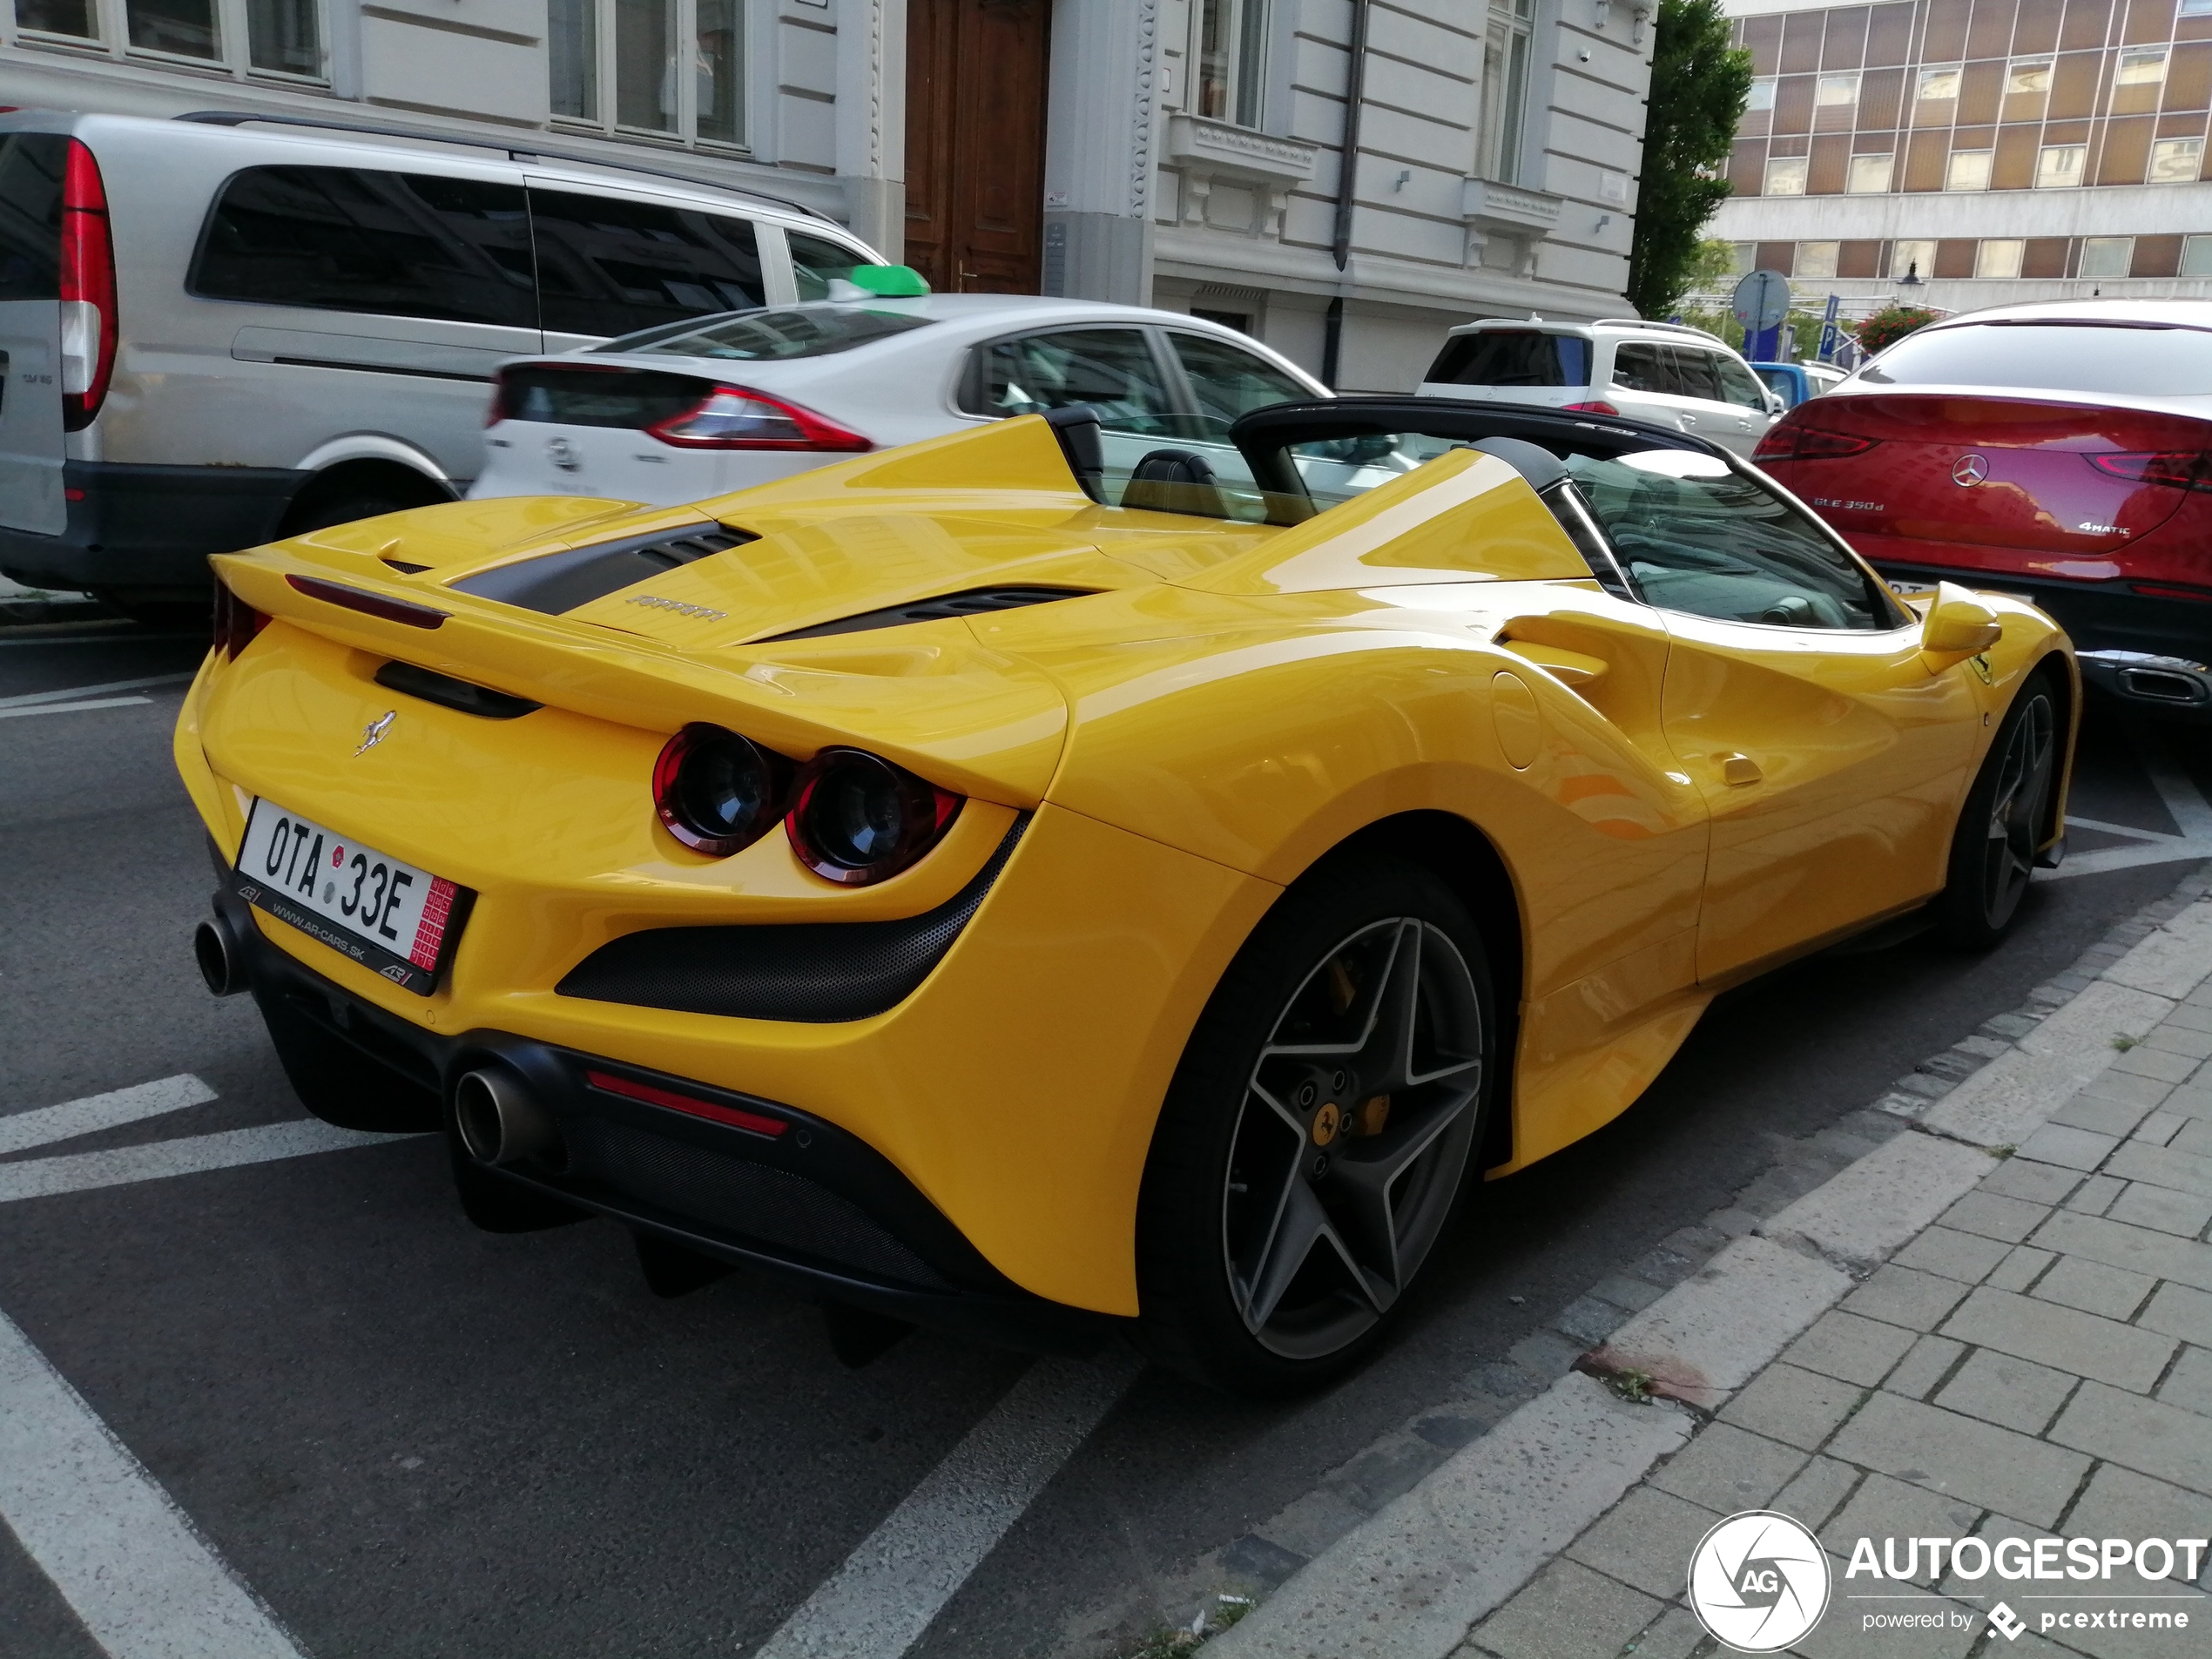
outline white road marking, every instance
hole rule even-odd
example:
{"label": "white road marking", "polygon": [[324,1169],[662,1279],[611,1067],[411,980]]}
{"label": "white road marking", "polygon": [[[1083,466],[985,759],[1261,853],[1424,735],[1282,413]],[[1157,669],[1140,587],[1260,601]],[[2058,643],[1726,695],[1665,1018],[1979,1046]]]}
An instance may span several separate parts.
{"label": "white road marking", "polygon": [[336,1128],[316,1120],[296,1120],[129,1147],[0,1164],[0,1203],[69,1193],[410,1138],[406,1136],[360,1132]]}
{"label": "white road marking", "polygon": [[1091,1363],[1050,1358],[1038,1360],[962,1440],[759,1649],[754,1659],[894,1659],[905,1653],[1125,1392],[1142,1367],[1133,1357],[1117,1353]]}
{"label": "white road marking", "polygon": [[217,1099],[217,1093],[196,1076],[184,1074],[151,1082],[48,1107],[0,1116],[0,1156],[107,1130]]}
{"label": "white road marking", "polygon": [[276,1620],[232,1572],[156,1480],[11,1321],[0,1314],[0,1516],[111,1659],[301,1659],[300,1651]]}
{"label": "white road marking", "polygon": [[2135,845],[2105,848],[2071,856],[2057,870],[2038,872],[2038,880],[2059,879],[2167,863],[2212,860],[2212,806],[2188,775],[2175,763],[2159,738],[2148,731],[2134,732],[2134,745],[2145,772],[2181,833],[2177,834],[2068,815],[2067,825],[2128,838]]}
{"label": "white road marking", "polygon": [[91,685],[0,698],[0,710],[98,697],[188,683],[196,677],[198,671],[194,670]]}
{"label": "white road marking", "polygon": [[18,718],[98,710],[149,704],[152,699],[143,696],[127,696],[84,701],[56,703],[24,707],[0,708],[0,718]]}

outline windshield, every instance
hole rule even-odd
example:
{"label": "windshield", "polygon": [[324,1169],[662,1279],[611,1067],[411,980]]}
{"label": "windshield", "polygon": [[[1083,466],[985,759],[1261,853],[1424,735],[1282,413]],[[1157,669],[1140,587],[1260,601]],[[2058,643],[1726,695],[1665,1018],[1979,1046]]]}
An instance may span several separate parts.
{"label": "windshield", "polygon": [[1861,382],[1883,385],[1965,385],[2151,396],[2212,395],[2212,331],[2158,325],[2113,324],[2056,320],[1967,324],[1925,330],[1907,336],[1859,374]]}
{"label": "windshield", "polygon": [[597,354],[649,354],[746,361],[812,358],[834,354],[931,325],[932,319],[903,313],[835,303],[730,314],[710,320],[642,332],[609,341],[594,350]]}
{"label": "windshield", "polygon": [[1608,459],[1577,454],[1564,457],[1568,469],[1641,592],[1655,606],[1699,616],[1771,625],[1833,629],[1870,629],[1892,626],[1892,612],[1875,596],[1866,575],[1816,528],[1755,480],[1715,457],[1686,450],[1631,451]]}
{"label": "windshield", "polygon": [[1289,453],[1307,493],[1296,496],[1263,489],[1255,480],[1249,461],[1229,438],[1230,421],[1205,416],[1118,415],[1107,411],[1102,434],[1105,463],[1104,490],[1108,504],[1258,523],[1294,524],[1321,510],[1391,481],[1458,444],[1409,435],[1376,435],[1294,446]]}

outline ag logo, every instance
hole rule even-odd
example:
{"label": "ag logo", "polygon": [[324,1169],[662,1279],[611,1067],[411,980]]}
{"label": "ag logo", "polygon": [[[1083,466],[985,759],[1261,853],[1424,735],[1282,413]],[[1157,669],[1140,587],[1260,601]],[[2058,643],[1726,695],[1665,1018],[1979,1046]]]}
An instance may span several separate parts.
{"label": "ag logo", "polygon": [[1730,1649],[1753,1653],[1774,1652],[1797,1642],[1818,1622],[1830,1596],[1830,1568],[1816,1537],[1797,1521],[1775,1512],[1752,1511],[1732,1515],[1709,1530],[1692,1555],[1688,1584],[1690,1604],[1709,1633]]}

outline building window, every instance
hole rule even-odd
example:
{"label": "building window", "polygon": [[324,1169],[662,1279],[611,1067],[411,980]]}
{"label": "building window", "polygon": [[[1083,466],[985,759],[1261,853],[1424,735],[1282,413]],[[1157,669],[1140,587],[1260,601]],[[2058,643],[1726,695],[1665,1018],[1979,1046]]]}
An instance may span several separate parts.
{"label": "building window", "polygon": [[2020,273],[2024,247],[2024,240],[2007,239],[1990,239],[1980,241],[1977,252],[1975,276],[1985,279],[2017,279]]}
{"label": "building window", "polygon": [[1892,243],[1889,273],[1892,280],[1912,273],[1924,280],[1932,273],[1938,243],[1931,239],[1900,239]]}
{"label": "building window", "polygon": [[1197,79],[1197,113],[1247,127],[1260,125],[1266,0],[1203,0],[1198,21]]}
{"label": "building window", "polygon": [[2009,65],[2005,90],[2006,95],[2047,95],[2050,88],[2054,61],[2047,57],[2015,60]]}
{"label": "building window", "polygon": [[1846,188],[1849,193],[1881,193],[1890,190],[1892,174],[1893,157],[1889,153],[1852,155],[1848,168]]}
{"label": "building window", "polygon": [[157,56],[228,69],[235,74],[320,80],[325,78],[320,0],[16,0],[16,21],[25,36],[105,46],[118,54]]}
{"label": "building window", "polygon": [[745,144],[744,0],[548,0],[548,57],[551,111],[556,120],[684,140],[734,146]]}
{"label": "building window", "polygon": [[1952,64],[1923,67],[1919,72],[1916,97],[1920,102],[1954,101],[1959,95],[1961,75],[1961,64]]}
{"label": "building window", "polygon": [[2201,171],[2204,142],[2202,136],[2158,140],[2152,145],[2148,181],[2154,184],[2195,182]]}
{"label": "building window", "polygon": [[2035,186],[2040,188],[2079,186],[2082,181],[2086,159],[2086,145],[2055,145],[2043,147],[2039,152]]}
{"label": "building window", "polygon": [[[1737,242],[1731,245],[1734,260],[1734,273],[1739,277],[1749,274],[1757,268],[1757,244],[1753,242]],[[2203,241],[2212,247],[2212,235],[2191,239]]]}
{"label": "building window", "polygon": [[1851,106],[1858,104],[1860,76],[1854,73],[1821,76],[1817,84],[1816,105],[1822,107]]}
{"label": "building window", "polygon": [[2128,276],[2132,262],[2133,237],[2093,237],[2083,239],[2078,274],[2085,278],[2110,278]]}
{"label": "building window", "polygon": [[[1774,109],[1777,84],[1776,77],[1761,77],[1752,79],[1745,107],[1747,112],[1767,111]],[[2212,0],[2207,0],[2207,4],[2212,4]]]}
{"label": "building window", "polygon": [[2182,0],[2177,14],[2183,17],[2212,16],[2212,0]]}
{"label": "building window", "polygon": [[1521,171],[1534,0],[1489,0],[1482,84],[1484,177],[1501,182],[1518,183]]}
{"label": "building window", "polygon": [[[2185,237],[2178,274],[2186,277],[2212,277],[2212,234],[2197,234]],[[2205,10],[2212,13],[2212,0],[2206,0]]]}
{"label": "building window", "polygon": [[1836,277],[1840,248],[1838,241],[1804,241],[1797,243],[1792,266],[1792,277],[1803,279],[1827,279]]}
{"label": "building window", "polygon": [[1962,150],[1952,152],[1948,158],[1945,188],[1952,191],[1981,191],[1989,189],[1993,152],[1990,150]]}
{"label": "building window", "polygon": [[2164,47],[2129,51],[2121,52],[2115,77],[2115,85],[2160,84],[2166,78],[2168,53]]}
{"label": "building window", "polygon": [[1764,192],[1770,196],[1805,194],[1808,170],[1808,158],[1770,158],[1766,164]]}

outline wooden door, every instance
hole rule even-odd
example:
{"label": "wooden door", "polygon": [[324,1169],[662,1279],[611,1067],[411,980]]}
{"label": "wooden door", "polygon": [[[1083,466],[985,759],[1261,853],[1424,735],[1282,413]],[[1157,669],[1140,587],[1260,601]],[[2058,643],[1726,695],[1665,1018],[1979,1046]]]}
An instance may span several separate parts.
{"label": "wooden door", "polygon": [[908,10],[908,86],[905,257],[940,292],[1037,293],[1042,237],[1042,193],[1050,0],[910,0]]}

